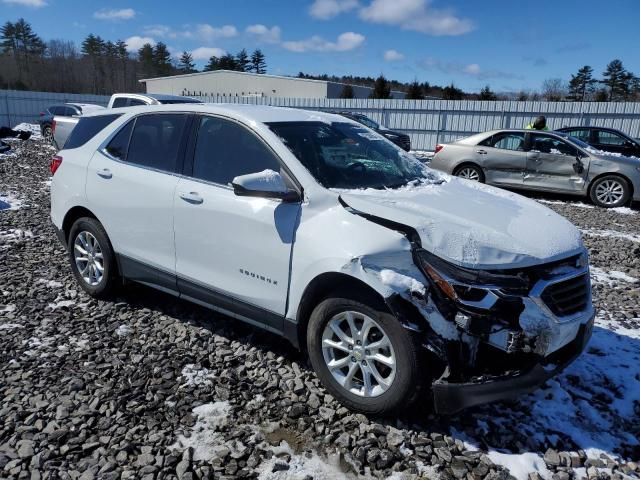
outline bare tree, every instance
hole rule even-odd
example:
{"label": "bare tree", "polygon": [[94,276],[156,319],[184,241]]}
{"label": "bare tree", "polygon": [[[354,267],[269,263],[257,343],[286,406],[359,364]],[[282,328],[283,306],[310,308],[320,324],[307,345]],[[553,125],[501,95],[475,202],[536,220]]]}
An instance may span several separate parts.
{"label": "bare tree", "polygon": [[551,78],[545,80],[542,85],[542,97],[547,101],[562,101],[567,95],[567,87],[563,80],[559,78]]}

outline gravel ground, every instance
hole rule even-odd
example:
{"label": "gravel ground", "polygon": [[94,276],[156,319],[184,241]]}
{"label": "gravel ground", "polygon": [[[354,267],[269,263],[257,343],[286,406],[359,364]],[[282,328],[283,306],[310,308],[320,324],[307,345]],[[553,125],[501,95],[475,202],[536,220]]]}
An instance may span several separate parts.
{"label": "gravel ground", "polygon": [[370,418],[350,413],[325,392],[301,355],[274,336],[141,286],[129,286],[112,302],[95,301],[78,289],[49,221],[48,160],[53,151],[36,140],[16,145],[14,155],[0,159],[0,468],[0,478],[51,479],[202,478],[323,479],[354,478],[434,478],[501,479],[640,478],[640,301],[640,212],[632,210],[606,211],[572,200],[545,197],[540,200],[578,225],[584,232],[593,267],[594,295],[599,313],[593,339],[586,352],[569,369],[536,392],[515,401],[476,408],[452,418],[431,415],[426,399],[397,419]]}

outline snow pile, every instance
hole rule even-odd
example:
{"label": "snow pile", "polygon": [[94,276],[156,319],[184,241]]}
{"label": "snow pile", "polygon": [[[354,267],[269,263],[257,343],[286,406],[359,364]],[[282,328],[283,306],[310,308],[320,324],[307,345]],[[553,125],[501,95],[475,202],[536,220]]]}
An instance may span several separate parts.
{"label": "snow pile", "polygon": [[593,283],[601,283],[613,286],[614,282],[637,283],[639,280],[624,273],[616,270],[606,271],[598,267],[593,267],[593,265],[590,269],[591,278]]}
{"label": "snow pile", "polygon": [[128,336],[132,331],[132,329],[127,325],[123,324],[118,326],[118,327],[115,331],[116,335],[121,337]]}
{"label": "snow pile", "polygon": [[40,126],[37,124],[21,123],[13,127],[14,130],[21,131],[30,131],[32,135],[31,134],[31,139],[38,140],[43,138],[40,131]]}
{"label": "snow pile", "polygon": [[185,382],[179,388],[199,386],[202,385],[209,386],[213,384],[212,380],[215,379],[215,374],[206,368],[199,368],[192,364],[187,364],[182,370],[181,375]]}
{"label": "snow pile", "polygon": [[217,402],[206,404],[193,408],[192,412],[197,418],[196,424],[193,427],[190,436],[179,435],[176,442],[170,448],[178,449],[182,450],[190,447],[193,448],[193,459],[197,461],[209,461],[217,457],[217,453],[224,449],[228,449],[224,445],[224,437],[218,431],[221,427],[228,426],[231,407],[228,401],[218,401]]}
{"label": "snow pile", "polygon": [[24,206],[23,201],[17,197],[10,193],[0,193],[0,211],[7,210],[17,210]]}
{"label": "snow pile", "polygon": [[543,458],[539,455],[534,453],[528,452],[517,454],[504,453],[493,450],[488,452],[489,458],[496,464],[507,468],[512,476],[519,480],[528,480],[530,473],[536,472],[545,479],[551,479],[552,474],[548,469]]}
{"label": "snow pile", "polygon": [[384,269],[380,271],[381,282],[395,292],[402,294],[409,292],[416,292],[424,295],[425,291],[425,286],[420,282],[413,278],[388,269]]}
{"label": "snow pile", "polygon": [[640,243],[640,235],[631,234],[605,229],[597,229],[587,228],[581,230],[584,235],[598,237],[607,237],[627,240],[636,243]]}
{"label": "snow pile", "polygon": [[634,215],[638,213],[638,211],[630,208],[628,207],[618,207],[610,209],[610,211],[626,215]]}

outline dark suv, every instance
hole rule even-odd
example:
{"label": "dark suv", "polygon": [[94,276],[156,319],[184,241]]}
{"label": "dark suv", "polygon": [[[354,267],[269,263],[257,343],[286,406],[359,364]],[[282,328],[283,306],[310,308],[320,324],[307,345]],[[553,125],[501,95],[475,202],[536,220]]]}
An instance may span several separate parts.
{"label": "dark suv", "polygon": [[599,150],[608,152],[619,153],[625,156],[636,157],[640,157],[640,143],[622,132],[611,128],[599,127],[564,127],[557,130],[579,139]]}
{"label": "dark suv", "polygon": [[406,151],[410,151],[411,145],[410,137],[408,135],[395,131],[389,130],[363,114],[345,111],[335,111],[337,112],[332,112],[353,120],[377,132],[401,148]]}

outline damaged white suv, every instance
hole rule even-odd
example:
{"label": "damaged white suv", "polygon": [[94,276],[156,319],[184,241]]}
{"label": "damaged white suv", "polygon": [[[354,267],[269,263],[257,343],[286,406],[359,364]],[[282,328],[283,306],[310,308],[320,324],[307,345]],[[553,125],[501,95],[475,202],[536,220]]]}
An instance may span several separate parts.
{"label": "damaged white suv", "polygon": [[69,253],[71,267],[82,289],[97,297],[108,295],[122,278],[136,281],[281,334],[309,354],[312,366],[328,391],[351,409],[369,413],[386,413],[405,407],[424,383],[432,390],[436,412],[445,413],[529,391],[574,360],[590,338],[594,316],[586,252],[577,229],[560,216],[537,203],[514,194],[434,172],[373,131],[341,116],[302,110],[242,105],[168,105],[119,109],[83,117],[62,151],[52,159],[51,217]]}

